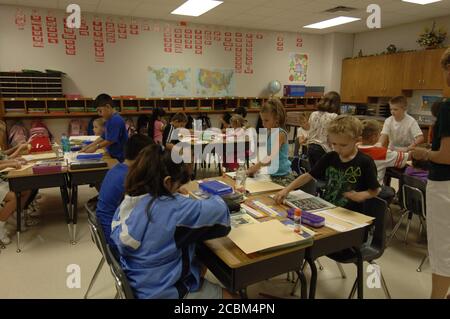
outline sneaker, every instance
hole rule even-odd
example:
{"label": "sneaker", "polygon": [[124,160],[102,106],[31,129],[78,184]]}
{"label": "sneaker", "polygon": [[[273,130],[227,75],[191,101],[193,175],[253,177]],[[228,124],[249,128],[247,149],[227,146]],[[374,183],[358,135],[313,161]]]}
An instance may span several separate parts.
{"label": "sneaker", "polygon": [[8,245],[11,241],[7,233],[5,225],[5,222],[1,222],[0,225],[0,243],[1,241],[4,245]]}
{"label": "sneaker", "polygon": [[26,210],[27,211],[27,215],[33,217],[39,217],[41,215],[39,205],[38,203],[32,202],[28,207]]}
{"label": "sneaker", "polygon": [[[17,226],[17,213],[16,211],[8,218],[7,222],[16,228]],[[22,223],[21,230],[23,232],[27,230],[27,229],[25,221],[25,217],[24,212],[23,210],[22,212],[21,225]]]}

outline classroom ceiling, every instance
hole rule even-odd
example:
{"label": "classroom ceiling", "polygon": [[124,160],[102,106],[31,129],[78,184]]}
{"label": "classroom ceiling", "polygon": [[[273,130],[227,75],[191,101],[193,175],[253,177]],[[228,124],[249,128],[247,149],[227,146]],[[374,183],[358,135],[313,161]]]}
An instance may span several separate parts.
{"label": "classroom ceiling", "polygon": [[[381,6],[381,13],[382,27],[388,27],[436,17],[450,15],[450,0],[446,0],[428,5],[421,5],[403,2],[399,0],[223,0],[224,3],[199,17],[187,17],[171,15],[170,12],[186,1],[184,0],[0,0],[0,4],[16,5],[57,9],[65,9],[68,4],[73,3],[79,4],[82,10],[93,13],[141,17],[177,21],[183,21],[195,23],[268,30],[324,34],[334,32],[357,33],[367,31],[366,20],[369,15],[366,11],[367,6],[373,2]],[[322,30],[314,30],[301,28],[305,25],[336,17],[341,15],[350,16],[361,18],[361,20],[344,25]],[[353,12],[341,12],[329,13],[324,11],[339,6],[345,6],[355,8]]]}

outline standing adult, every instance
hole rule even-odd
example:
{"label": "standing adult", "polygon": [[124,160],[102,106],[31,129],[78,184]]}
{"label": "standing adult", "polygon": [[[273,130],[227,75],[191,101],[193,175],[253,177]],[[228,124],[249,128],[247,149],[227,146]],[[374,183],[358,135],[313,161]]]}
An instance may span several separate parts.
{"label": "standing adult", "polygon": [[[450,287],[450,211],[448,207],[450,206],[450,99],[448,99],[441,104],[434,128],[433,135],[432,146],[431,150],[427,150],[420,148],[416,148],[412,154],[413,158],[420,160],[429,160],[431,164],[428,180],[426,193],[427,199],[427,229],[429,258],[432,271],[432,287],[431,298],[436,299],[440,299],[445,298]],[[450,86],[450,49],[447,49],[442,57],[441,62],[443,70],[444,68],[447,85]]]}

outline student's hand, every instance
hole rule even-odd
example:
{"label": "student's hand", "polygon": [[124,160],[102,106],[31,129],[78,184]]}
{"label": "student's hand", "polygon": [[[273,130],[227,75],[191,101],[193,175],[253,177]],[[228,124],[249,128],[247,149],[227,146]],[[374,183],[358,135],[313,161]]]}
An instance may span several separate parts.
{"label": "student's hand", "polygon": [[363,192],[359,192],[352,191],[348,192],[343,193],[343,196],[355,202],[363,202],[366,200],[366,196]]}
{"label": "student's hand", "polygon": [[29,144],[25,142],[23,143],[21,143],[18,148],[19,151],[26,150],[28,151]]}
{"label": "student's hand", "polygon": [[407,147],[407,152],[414,150],[417,146],[415,145],[417,144],[413,144]]}
{"label": "student's hand", "polygon": [[259,171],[259,167],[256,165],[254,165],[250,167],[246,172],[247,175],[249,176],[253,176]]}
{"label": "student's hand", "polygon": [[9,167],[16,169],[20,169],[21,167],[21,166],[20,162],[16,161],[12,161],[9,165]]}
{"label": "student's hand", "polygon": [[411,151],[411,155],[413,159],[420,160],[428,160],[429,152],[431,150],[428,150],[424,148],[415,148],[415,149]]}
{"label": "student's hand", "polygon": [[288,194],[287,190],[285,189],[284,189],[280,191],[275,195],[274,199],[277,204],[283,204]]}
{"label": "student's hand", "polygon": [[25,159],[21,157],[17,157],[16,160],[22,165],[26,164],[27,163],[27,159],[26,161]]}

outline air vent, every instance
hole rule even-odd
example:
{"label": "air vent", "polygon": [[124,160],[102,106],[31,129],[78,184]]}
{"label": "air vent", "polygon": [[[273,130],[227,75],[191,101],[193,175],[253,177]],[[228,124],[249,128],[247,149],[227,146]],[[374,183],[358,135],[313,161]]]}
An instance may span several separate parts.
{"label": "air vent", "polygon": [[350,7],[342,6],[338,6],[333,8],[323,11],[328,13],[345,12],[349,12],[357,10],[358,9]]}

